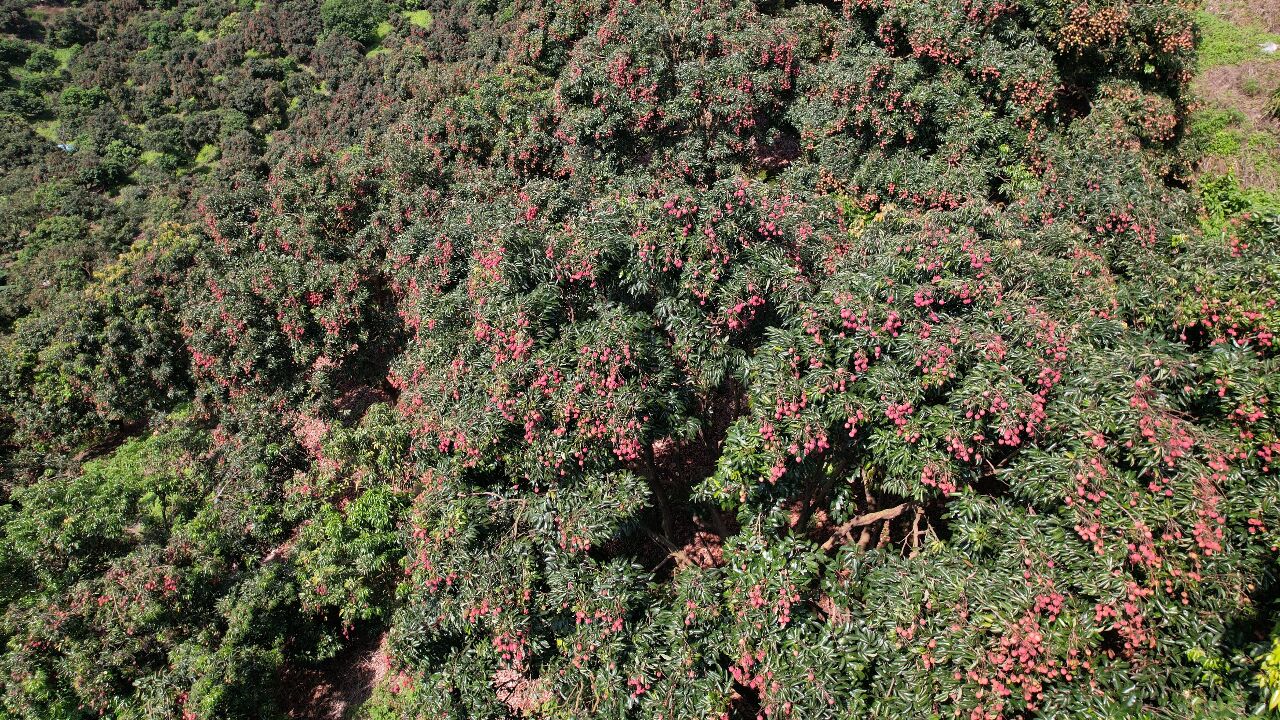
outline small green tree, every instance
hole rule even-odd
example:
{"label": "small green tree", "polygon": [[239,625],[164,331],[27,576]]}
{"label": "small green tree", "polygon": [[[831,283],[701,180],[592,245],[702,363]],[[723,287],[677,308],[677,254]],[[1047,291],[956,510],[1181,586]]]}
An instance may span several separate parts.
{"label": "small green tree", "polygon": [[363,0],[325,0],[321,8],[321,17],[326,31],[344,35],[358,42],[365,43],[370,40],[377,26],[387,18],[390,10],[388,5],[378,0],[367,2]]}

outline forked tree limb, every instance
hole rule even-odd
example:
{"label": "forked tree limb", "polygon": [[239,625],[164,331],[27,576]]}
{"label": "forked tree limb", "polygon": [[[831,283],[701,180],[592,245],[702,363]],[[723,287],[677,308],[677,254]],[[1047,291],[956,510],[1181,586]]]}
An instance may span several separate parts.
{"label": "forked tree limb", "polygon": [[855,528],[867,526],[883,520],[889,520],[897,517],[910,507],[911,503],[903,503],[893,507],[861,515],[837,527],[831,536],[821,546],[822,551],[827,551],[833,548]]}

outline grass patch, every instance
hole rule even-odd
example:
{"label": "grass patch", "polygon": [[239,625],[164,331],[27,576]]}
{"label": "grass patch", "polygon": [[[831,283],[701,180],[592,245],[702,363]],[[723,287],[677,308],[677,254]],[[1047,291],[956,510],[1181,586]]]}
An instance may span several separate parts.
{"label": "grass patch", "polygon": [[210,144],[205,144],[200,149],[196,157],[195,162],[200,165],[206,165],[214,162],[220,157],[220,150],[216,145]]}
{"label": "grass patch", "polygon": [[1189,144],[1196,154],[1220,157],[1230,157],[1239,153],[1246,133],[1245,128],[1249,120],[1242,111],[1234,108],[1207,108],[1193,114],[1190,125]]}
{"label": "grass patch", "polygon": [[53,119],[34,123],[33,122],[32,127],[37,134],[51,142],[56,142],[58,131],[60,127],[60,120]]}
{"label": "grass patch", "polygon": [[1196,110],[1189,119],[1188,132],[1184,148],[1188,157],[1198,164],[1201,170],[1209,176],[1231,174],[1245,187],[1258,186],[1258,192],[1280,189],[1280,139],[1267,124],[1256,124],[1250,116],[1237,107],[1215,105]]}
{"label": "grass patch", "polygon": [[79,44],[68,47],[60,48],[55,48],[53,51],[55,57],[59,63],[59,71],[64,70],[68,67],[70,62],[80,50]]}
{"label": "grass patch", "polygon": [[374,36],[379,43],[390,34],[393,28],[389,21],[382,21],[374,28]]}
{"label": "grass patch", "polygon": [[416,27],[423,28],[428,28],[432,22],[432,15],[430,11],[423,9],[424,10],[407,11],[402,14],[410,24]]}
{"label": "grass patch", "polygon": [[1255,132],[1248,135],[1244,143],[1244,149],[1250,152],[1257,153],[1272,153],[1280,148],[1280,142],[1274,134],[1267,132]]}
{"label": "grass patch", "polygon": [[1199,50],[1199,66],[1202,71],[1215,67],[1239,64],[1250,60],[1265,59],[1278,59],[1279,54],[1269,54],[1262,52],[1259,46],[1269,43],[1280,45],[1280,36],[1257,28],[1240,27],[1228,21],[1200,11],[1197,15],[1197,22],[1201,31],[1201,42]]}

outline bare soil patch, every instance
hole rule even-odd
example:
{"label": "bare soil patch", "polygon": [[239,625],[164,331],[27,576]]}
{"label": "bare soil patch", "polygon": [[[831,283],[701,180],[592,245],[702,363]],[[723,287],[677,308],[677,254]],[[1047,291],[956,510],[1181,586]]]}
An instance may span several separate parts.
{"label": "bare soil patch", "polygon": [[1280,61],[1258,60],[1235,65],[1215,67],[1201,73],[1193,82],[1193,89],[1205,107],[1238,111],[1245,117],[1235,129],[1242,142],[1240,150],[1228,156],[1210,155],[1201,159],[1199,171],[1215,174],[1231,173],[1245,185],[1271,191],[1280,189],[1280,123],[1266,113],[1268,99],[1280,89]]}
{"label": "bare soil patch", "polygon": [[1228,20],[1237,25],[1258,27],[1273,32],[1280,32],[1280,0],[1208,0],[1205,9],[1210,13]]}
{"label": "bare soil patch", "polygon": [[1280,62],[1257,60],[1235,65],[1216,67],[1203,72],[1193,81],[1193,88],[1199,96],[1212,105],[1239,109],[1257,126],[1275,131],[1280,130],[1280,124],[1267,116],[1264,109],[1268,99],[1280,86]]}
{"label": "bare soil patch", "polygon": [[284,703],[290,720],[350,720],[363,703],[369,698],[380,680],[385,676],[390,666],[386,645],[386,637],[385,633],[354,642],[345,650],[316,670],[286,672],[285,679],[289,686]]}

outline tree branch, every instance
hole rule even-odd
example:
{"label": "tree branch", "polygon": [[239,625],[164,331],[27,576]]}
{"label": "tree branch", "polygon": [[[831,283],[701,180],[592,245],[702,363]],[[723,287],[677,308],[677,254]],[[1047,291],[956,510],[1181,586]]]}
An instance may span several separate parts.
{"label": "tree branch", "polygon": [[888,520],[898,517],[909,507],[911,503],[903,503],[893,507],[859,516],[836,528],[832,535],[821,546],[822,551],[828,551],[835,547],[841,539],[847,537],[854,528],[867,526],[883,520]]}

